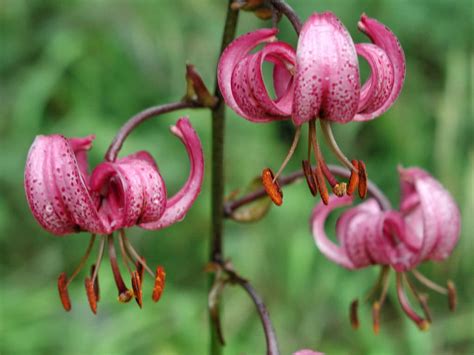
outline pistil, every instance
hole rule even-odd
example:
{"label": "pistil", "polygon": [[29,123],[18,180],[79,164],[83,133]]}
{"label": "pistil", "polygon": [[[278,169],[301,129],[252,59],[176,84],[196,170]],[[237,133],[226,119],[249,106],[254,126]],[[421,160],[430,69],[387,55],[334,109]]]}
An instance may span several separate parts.
{"label": "pistil", "polygon": [[430,324],[427,320],[422,318],[415,312],[410,304],[405,291],[403,283],[404,283],[404,273],[397,272],[396,282],[397,294],[402,309],[408,317],[414,321],[420,329],[424,331],[429,329]]}

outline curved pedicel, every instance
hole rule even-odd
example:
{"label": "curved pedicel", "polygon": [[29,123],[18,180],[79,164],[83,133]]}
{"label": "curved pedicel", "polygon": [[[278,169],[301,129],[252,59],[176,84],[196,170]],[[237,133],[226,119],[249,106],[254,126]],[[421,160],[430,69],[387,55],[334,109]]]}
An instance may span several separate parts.
{"label": "curved pedicel", "polygon": [[[91,146],[93,135],[85,138],[72,138],[72,142],[59,134],[50,136],[37,136],[28,154],[25,171],[24,183],[27,200],[35,218],[46,230],[57,235],[63,235],[83,230],[87,230],[93,233],[106,234],[110,232],[110,228],[106,222],[101,219],[96,208],[96,204],[89,192],[84,176],[87,172],[85,151]],[[76,157],[75,150],[79,155],[79,162]]]}
{"label": "curved pedicel", "polygon": [[384,102],[377,109],[359,113],[354,118],[355,121],[363,121],[372,119],[384,113],[397,99],[402,89],[405,77],[405,58],[403,50],[397,38],[390,29],[381,23],[374,19],[370,18],[363,14],[358,24],[358,28],[369,37],[374,44],[382,50],[384,51],[390,62],[393,69],[393,84],[388,96],[386,96]]}
{"label": "curved pedicel", "polygon": [[347,30],[334,14],[327,12],[322,14],[315,13],[306,21],[301,31],[297,48],[297,61],[295,81],[295,89],[293,105],[293,120],[296,126],[317,117],[341,123],[351,121],[357,111],[360,91],[358,61],[354,44]]}
{"label": "curved pedicel", "polygon": [[147,223],[141,223],[139,226],[146,229],[160,229],[182,220],[200,192],[202,184],[204,171],[204,164],[202,148],[199,138],[187,118],[180,118],[175,125],[171,127],[171,131],[182,141],[186,148],[190,162],[190,171],[188,179],[182,188],[172,197],[167,201],[165,211],[159,220]]}

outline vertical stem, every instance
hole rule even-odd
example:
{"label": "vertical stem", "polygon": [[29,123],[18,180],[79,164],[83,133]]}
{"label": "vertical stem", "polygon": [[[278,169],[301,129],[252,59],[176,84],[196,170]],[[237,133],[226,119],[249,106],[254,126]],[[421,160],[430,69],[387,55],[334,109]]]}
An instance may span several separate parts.
{"label": "vertical stem", "polygon": [[[209,261],[220,263],[223,261],[223,216],[224,192],[224,144],[225,122],[225,105],[216,78],[215,91],[215,96],[218,100],[217,104],[212,110],[212,152],[211,159],[212,163],[211,180],[211,221],[210,250]],[[227,13],[223,33],[220,54],[234,38],[238,19],[238,12],[231,9],[232,0],[229,0],[227,6]],[[222,347],[219,341],[215,330],[212,326],[212,323],[210,320],[211,330],[211,344],[210,353],[214,355],[222,354]],[[212,286],[213,280],[209,280],[209,290]]]}

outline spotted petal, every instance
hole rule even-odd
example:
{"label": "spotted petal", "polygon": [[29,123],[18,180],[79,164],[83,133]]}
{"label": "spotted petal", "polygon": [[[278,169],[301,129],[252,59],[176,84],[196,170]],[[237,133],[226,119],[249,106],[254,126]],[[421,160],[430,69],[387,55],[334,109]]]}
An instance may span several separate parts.
{"label": "spotted petal", "polygon": [[218,81],[219,87],[226,104],[234,110],[239,115],[253,122],[266,122],[277,119],[280,119],[284,117],[275,117],[270,114],[265,114],[251,92],[251,81],[259,79],[255,71],[249,75],[248,71],[250,60],[254,55],[248,53],[258,45],[262,43],[273,41],[278,29],[262,29],[246,34],[237,38],[226,48],[221,57],[218,64]]}
{"label": "spotted petal", "polygon": [[190,162],[190,171],[188,179],[182,188],[172,197],[167,201],[165,210],[162,216],[156,221],[145,223],[141,223],[140,227],[147,229],[160,229],[182,220],[200,192],[203,180],[204,166],[202,147],[199,138],[187,118],[180,118],[175,125],[171,127],[171,131],[182,141],[186,148]]}
{"label": "spotted petal", "polygon": [[337,245],[329,239],[325,231],[325,222],[330,212],[336,208],[347,205],[352,204],[352,197],[346,196],[339,198],[331,195],[327,206],[322,203],[318,204],[313,211],[311,219],[312,233],[316,244],[320,251],[330,260],[348,269],[355,269],[356,265],[349,258],[346,251],[343,247]]}
{"label": "spotted petal", "polygon": [[[359,53],[367,59],[372,70],[372,74],[370,87],[365,87],[362,92],[362,100],[370,98],[366,103],[359,105],[359,112],[354,118],[355,121],[364,121],[372,119],[384,113],[397,99],[402,89],[405,77],[405,58],[403,50],[396,36],[386,26],[374,19],[362,15],[358,25],[359,29],[367,35],[371,40],[380,50],[376,50],[372,47],[365,45],[359,45]],[[391,65],[393,72],[393,83],[389,90],[390,82],[390,75],[387,65],[387,57]],[[377,63],[376,55],[378,55],[380,63]],[[385,54],[385,56],[381,54],[382,50]],[[376,90],[377,86],[382,89]]]}
{"label": "spotted petal", "polygon": [[460,233],[460,211],[452,197],[449,193],[442,185],[426,172],[421,169],[416,168],[400,169],[400,174],[402,194],[400,209],[405,216],[407,222],[415,232],[421,243],[421,249],[419,257],[420,261],[428,259],[442,260],[448,257],[457,243]]}
{"label": "spotted petal", "polygon": [[102,202],[99,211],[109,222],[113,230],[132,226],[140,222],[154,221],[160,218],[164,212],[166,204],[166,189],[153,158],[146,152],[139,152],[122,158],[115,162],[103,162],[95,168],[90,181],[91,189],[102,196]]}
{"label": "spotted petal", "polygon": [[25,170],[25,179],[24,183],[26,195],[30,208],[36,220],[48,231],[57,235],[63,235],[82,230],[86,230],[93,233],[106,234],[110,232],[110,227],[107,222],[101,219],[96,208],[94,200],[89,192],[86,180],[86,164],[85,150],[89,148],[93,140],[92,136],[78,139],[74,138],[69,140],[59,134],[49,136],[37,136],[29,152]]}
{"label": "spotted petal", "polygon": [[357,56],[354,44],[347,30],[334,14],[327,12],[319,14],[315,13],[306,21],[301,31],[297,48],[297,61],[295,81],[295,90],[293,106],[293,120],[296,126],[312,119],[318,117],[337,122],[344,123],[352,120],[358,108],[360,88]]}

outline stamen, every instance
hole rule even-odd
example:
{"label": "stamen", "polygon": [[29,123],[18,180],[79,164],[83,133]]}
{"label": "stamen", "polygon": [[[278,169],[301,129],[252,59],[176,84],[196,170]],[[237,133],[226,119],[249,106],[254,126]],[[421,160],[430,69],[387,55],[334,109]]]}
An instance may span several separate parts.
{"label": "stamen", "polygon": [[134,294],[136,301],[140,308],[142,308],[142,286],[140,276],[138,272],[139,271],[133,271],[132,274],[131,281]]}
{"label": "stamen", "polygon": [[92,311],[95,315],[97,312],[97,302],[94,284],[91,279],[88,276],[85,280],[85,284],[86,292],[89,304]]}
{"label": "stamen", "polygon": [[447,283],[448,294],[449,308],[451,311],[455,311],[457,304],[457,294],[456,289],[454,283],[450,280],[448,280]]}
{"label": "stamen", "polygon": [[358,174],[359,180],[358,189],[359,197],[362,199],[366,197],[368,188],[367,185],[368,176],[367,176],[365,164],[360,160],[358,162],[358,168],[359,172]]}
{"label": "stamen", "polygon": [[378,334],[380,330],[380,316],[381,304],[377,301],[375,301],[372,306],[372,312],[373,326],[373,330],[375,335],[379,335]]}
{"label": "stamen", "polygon": [[316,182],[313,175],[312,168],[308,160],[303,160],[302,162],[302,166],[303,170],[306,180],[308,186],[310,190],[312,195],[315,196],[317,195],[317,187]]}
{"label": "stamen", "polygon": [[156,270],[156,273],[154,286],[152,296],[152,298],[154,302],[158,302],[161,297],[165,284],[166,274],[163,267],[162,266],[158,266]]}
{"label": "stamen", "polygon": [[93,278],[96,268],[94,263],[91,267],[90,274],[91,281],[93,280],[94,289],[95,297],[97,301],[97,303],[100,299],[100,292],[98,275],[97,274],[95,278]]}
{"label": "stamen", "polygon": [[151,270],[146,263],[144,258],[140,256],[136,250],[134,249],[132,245],[128,239],[125,235],[126,234],[121,233],[120,236],[124,240],[126,248],[127,248],[128,252],[132,255],[136,262],[141,264],[145,270],[149,273],[151,277],[155,278],[155,275]]}
{"label": "stamen", "polygon": [[124,241],[122,237],[122,235],[125,235],[125,233],[123,229],[122,229],[119,234],[119,242],[121,253],[122,259],[130,275],[132,274],[132,271],[129,264],[130,261],[125,249]]}
{"label": "stamen", "polygon": [[375,283],[371,289],[367,292],[363,300],[364,303],[369,301],[379,289],[385,285],[385,283],[389,283],[387,277],[391,269],[387,266],[382,266],[379,273],[378,277]]}
{"label": "stamen", "polygon": [[290,160],[294,153],[298,145],[301,134],[301,126],[297,126],[295,132],[292,143],[285,159],[276,174],[273,179],[274,184]]}
{"label": "stamen", "polygon": [[[351,169],[351,173],[348,186],[347,189],[347,195],[351,196],[355,190],[355,189],[359,184],[359,177],[358,170],[352,170]],[[356,160],[352,160],[352,165],[357,169],[358,169],[358,161]]]}
{"label": "stamen", "polygon": [[112,234],[108,235],[109,258],[110,260],[115,282],[119,293],[118,300],[119,302],[124,303],[129,302],[133,296],[133,291],[129,290],[125,285],[121,275],[119,267],[117,263],[117,259],[114,245],[113,236]]}
{"label": "stamen", "polygon": [[429,279],[417,270],[413,268],[412,272],[413,276],[421,283],[427,287],[439,293],[444,295],[448,295],[448,289],[441,286]]}
{"label": "stamen", "polygon": [[318,164],[315,170],[313,171],[320,195],[322,200],[325,205],[328,205],[329,200],[329,196],[328,192],[320,165]]}
{"label": "stamen", "polygon": [[141,283],[143,283],[144,276],[144,272],[145,270],[143,266],[144,263],[145,265],[145,261],[144,257],[141,257],[141,261],[140,258],[138,262],[138,259],[135,264],[136,265],[136,269],[138,273],[140,280]]}
{"label": "stamen", "polygon": [[58,280],[58,288],[60,299],[64,309],[67,311],[71,311],[71,304],[69,296],[67,287],[68,285],[67,280],[67,276],[65,272],[64,272],[59,275]]}
{"label": "stamen", "polygon": [[67,286],[70,284],[73,279],[77,276],[84,266],[87,260],[90,255],[93,245],[95,241],[95,234],[92,234],[87,248],[85,253],[81,259],[78,265],[70,277],[67,282]]}
{"label": "stamen", "polygon": [[355,330],[359,328],[360,324],[358,316],[358,299],[356,299],[351,303],[350,308],[350,322],[353,329]]}
{"label": "stamen", "polygon": [[397,272],[396,282],[397,294],[402,309],[408,317],[416,323],[419,328],[424,331],[429,329],[430,323],[426,320],[419,316],[413,309],[410,304],[405,292],[403,284],[403,273]]}
{"label": "stamen", "polygon": [[98,272],[100,268],[105,248],[106,235],[101,238],[99,249],[99,252],[97,258],[97,259],[94,265],[95,266],[94,269],[91,279],[94,283],[95,283],[97,279],[97,288],[98,286]]}
{"label": "stamen", "polygon": [[265,190],[267,194],[276,205],[279,206],[282,204],[283,194],[279,184],[274,178],[272,170],[268,168],[265,168],[262,173],[262,183]]}
{"label": "stamen", "polygon": [[423,311],[425,317],[430,323],[432,320],[431,312],[428,305],[428,299],[427,295],[423,294],[419,294],[411,280],[408,278],[406,274],[402,274],[404,279],[408,284],[410,289],[414,297],[419,303]]}
{"label": "stamen", "polygon": [[317,141],[316,129],[315,124],[315,120],[309,121],[309,126],[311,141],[311,145],[313,148],[317,163],[316,167],[313,171],[314,179],[316,182],[322,200],[325,205],[327,205],[329,200],[329,196],[321,166],[319,147]]}
{"label": "stamen", "polygon": [[345,166],[350,170],[353,171],[353,170],[358,171],[358,169],[353,166],[349,160],[344,154],[339,147],[335,139],[332,131],[330,122],[326,120],[320,119],[320,125],[322,129],[323,135],[327,142],[329,147],[333,152],[338,160]]}

